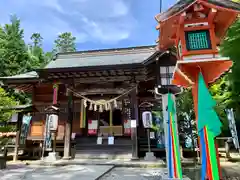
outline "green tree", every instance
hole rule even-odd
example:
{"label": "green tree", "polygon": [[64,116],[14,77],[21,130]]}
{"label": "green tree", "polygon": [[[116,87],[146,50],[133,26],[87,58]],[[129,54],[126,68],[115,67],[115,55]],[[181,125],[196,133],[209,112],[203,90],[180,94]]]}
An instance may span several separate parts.
{"label": "green tree", "polygon": [[232,67],[231,72],[229,75],[229,80],[231,84],[230,85],[232,89],[232,100],[231,104],[234,109],[239,112],[240,112],[240,96],[239,98],[240,92],[240,60],[239,62],[240,57],[240,53],[239,49],[240,43],[240,38],[239,34],[240,30],[240,20],[237,20],[237,22],[231,26],[227,33],[227,35],[222,44],[220,49],[222,54],[225,56],[230,57],[230,58],[233,62],[233,66]]}
{"label": "green tree", "polygon": [[[43,62],[43,58],[41,57],[43,53],[41,47],[39,47],[41,38],[37,35],[32,36],[33,41],[33,45],[29,46],[25,44],[24,39],[24,31],[20,25],[20,20],[15,16],[10,16],[10,23],[4,25],[0,27],[0,58],[1,62],[0,67],[0,76],[10,76],[23,73],[28,72],[40,67]],[[29,102],[25,94],[21,93],[17,93],[13,90],[10,89],[6,90],[23,104]]]}
{"label": "green tree", "polygon": [[188,88],[189,89],[184,89],[182,93],[177,96],[176,101],[177,114],[178,122],[179,125],[178,126],[179,131],[181,139],[190,138],[192,139],[190,140],[196,139],[197,135],[196,128],[196,122],[194,108],[193,101],[192,90]]}
{"label": "green tree", "polygon": [[20,28],[20,20],[15,16],[11,16],[11,24],[6,24],[2,27],[0,27],[0,54],[1,62],[0,75],[3,76],[8,76],[18,74],[24,72],[26,72],[26,67],[28,64],[29,57],[27,51],[27,49],[25,43],[23,39],[23,29]]}
{"label": "green tree", "polygon": [[33,43],[33,47],[42,47],[42,41],[43,39],[41,35],[39,34],[41,33],[33,33],[31,37],[32,43]]}
{"label": "green tree", "polygon": [[75,40],[76,42],[76,37],[72,36],[73,35],[69,32],[65,32],[65,33],[60,34],[56,40],[54,41],[55,45],[55,47],[53,52],[55,53],[64,52],[72,52],[76,51],[76,45]]}
{"label": "green tree", "polygon": [[35,56],[31,51],[32,51],[25,43],[23,38],[24,36],[24,30],[21,28],[20,24],[20,20],[15,16],[11,16],[10,21],[12,22],[9,24],[5,24],[4,26],[0,27],[0,58],[1,62],[0,71],[0,76],[9,76],[18,74],[30,71],[39,67],[41,63],[41,62],[38,57]]}
{"label": "green tree", "polygon": [[45,65],[50,62],[53,58],[54,53],[52,52],[46,52],[45,55]]}
{"label": "green tree", "polygon": [[3,88],[0,88],[0,108],[1,106],[0,111],[0,122],[7,122],[10,118],[13,115],[14,111],[7,111],[1,109],[4,107],[10,107],[16,105],[17,105],[17,101],[15,101],[15,99],[7,93],[6,92]]}
{"label": "green tree", "polygon": [[47,57],[43,50],[42,45],[43,38],[42,37],[40,34],[41,33],[33,33],[31,37],[32,42],[31,43],[29,46],[28,51],[28,55],[29,53],[30,59],[31,59],[35,62],[35,66],[36,68],[43,67],[49,62],[48,55]]}
{"label": "green tree", "polygon": [[[239,62],[240,57],[240,53],[239,49],[240,43],[240,38],[239,34],[240,30],[240,20],[238,17],[238,19],[228,30],[226,36],[223,41],[220,47],[220,51],[223,56],[229,57],[233,61],[233,65],[231,69],[231,74],[230,72],[228,76],[229,84],[229,89],[227,95],[229,96],[228,103],[228,107],[230,107],[234,109],[236,121],[237,130],[239,133],[240,129],[240,79],[240,60]],[[240,2],[240,0],[233,0],[236,2]]]}

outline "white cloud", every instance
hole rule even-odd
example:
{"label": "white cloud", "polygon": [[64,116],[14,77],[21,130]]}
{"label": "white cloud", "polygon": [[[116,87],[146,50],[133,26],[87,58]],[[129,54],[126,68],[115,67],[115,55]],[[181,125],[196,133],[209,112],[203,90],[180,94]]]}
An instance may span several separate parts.
{"label": "white cloud", "polygon": [[32,33],[37,32],[41,33],[44,39],[44,43],[51,44],[60,32],[72,32],[77,38],[77,42],[81,43],[90,41],[93,42],[100,42],[106,44],[116,43],[122,40],[129,38],[134,29],[135,20],[131,15],[128,4],[123,0],[67,0],[30,0],[11,0],[5,1],[4,5],[0,7],[1,14],[0,19],[0,24],[8,22],[9,14],[15,14],[20,18],[25,31],[26,39],[29,39]]}

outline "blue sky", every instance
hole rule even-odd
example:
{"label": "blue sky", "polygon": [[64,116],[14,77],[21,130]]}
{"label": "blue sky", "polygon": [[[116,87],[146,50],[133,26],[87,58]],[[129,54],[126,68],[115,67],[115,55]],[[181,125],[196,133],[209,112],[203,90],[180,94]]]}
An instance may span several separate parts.
{"label": "blue sky", "polygon": [[[20,18],[25,34],[25,41],[29,43],[29,38],[33,32],[39,32],[44,39],[43,44],[45,50],[51,50],[54,40],[60,32],[72,32],[75,37],[77,37],[77,49],[80,50],[99,49],[106,48],[115,48],[133,46],[150,45],[154,44],[158,34],[155,29],[156,23],[154,17],[159,11],[159,0],[4,0],[0,8],[0,23],[4,24],[9,22],[9,17],[11,14],[15,14]],[[165,10],[175,3],[177,0],[163,0],[163,10]]]}

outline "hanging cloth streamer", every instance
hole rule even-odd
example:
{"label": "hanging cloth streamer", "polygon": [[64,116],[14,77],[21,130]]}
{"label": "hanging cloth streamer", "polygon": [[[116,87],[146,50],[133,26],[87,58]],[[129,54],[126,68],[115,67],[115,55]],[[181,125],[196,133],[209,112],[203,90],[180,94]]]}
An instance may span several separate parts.
{"label": "hanging cloth streamer", "polygon": [[56,105],[58,100],[58,88],[59,88],[57,83],[56,82],[53,86],[53,104]]}
{"label": "hanging cloth streamer", "polygon": [[80,128],[85,128],[86,126],[86,109],[84,103],[84,99],[82,99],[81,101],[81,105],[80,109],[81,107],[80,112]]}
{"label": "hanging cloth streamer", "polygon": [[172,98],[172,94],[168,93],[168,115],[169,119],[168,126],[168,134],[169,138],[168,147],[169,158],[168,161],[169,165],[169,169],[170,175],[169,173],[169,178],[175,178],[182,179],[182,170],[180,156],[180,149],[178,135],[179,137],[177,128],[176,113],[175,104]]}

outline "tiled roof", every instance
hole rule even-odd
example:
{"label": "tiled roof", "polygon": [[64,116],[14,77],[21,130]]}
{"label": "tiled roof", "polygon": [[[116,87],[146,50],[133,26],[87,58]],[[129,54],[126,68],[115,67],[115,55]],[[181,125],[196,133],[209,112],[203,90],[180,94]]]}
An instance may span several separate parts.
{"label": "tiled roof", "polygon": [[7,111],[14,110],[22,112],[23,111],[30,111],[28,112],[32,111],[36,111],[36,109],[34,105],[30,104],[25,104],[27,105],[23,105],[9,106],[4,106],[6,107],[1,106],[0,109],[4,111]]}
{"label": "tiled roof", "polygon": [[[145,62],[149,58],[156,52],[155,46],[142,46],[138,47],[123,48],[115,49],[107,49],[99,50],[83,51],[75,52],[61,53],[57,54],[56,58],[50,62],[47,66],[42,69],[46,70],[48,69],[67,68],[88,67],[99,66],[114,65],[137,64]],[[34,71],[29,72],[17,75],[4,77],[0,77],[0,80],[4,81],[13,80],[22,80],[20,79],[34,80],[39,78],[38,72]]]}
{"label": "tiled roof", "polygon": [[[157,15],[156,18],[159,21],[163,21],[168,18],[182,11],[187,7],[196,1],[198,0],[181,0],[178,2],[169,9],[166,11]],[[240,3],[234,2],[230,0],[209,0],[206,2],[213,4],[217,6],[226,8],[235,10],[240,11]]]}
{"label": "tiled roof", "polygon": [[32,71],[30,72],[29,72],[17,75],[4,77],[0,77],[0,80],[13,79],[34,79],[39,77],[37,73],[38,72]]}
{"label": "tiled roof", "polygon": [[44,69],[65,68],[87,67],[99,66],[114,65],[132,64],[136,64],[141,63],[148,59],[151,55],[153,55],[156,51],[154,46],[148,46],[144,47],[141,47],[117,49],[104,50],[96,51],[84,51],[69,53],[61,53],[57,55],[55,60],[51,61]]}

